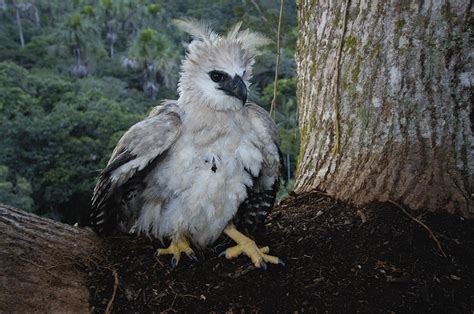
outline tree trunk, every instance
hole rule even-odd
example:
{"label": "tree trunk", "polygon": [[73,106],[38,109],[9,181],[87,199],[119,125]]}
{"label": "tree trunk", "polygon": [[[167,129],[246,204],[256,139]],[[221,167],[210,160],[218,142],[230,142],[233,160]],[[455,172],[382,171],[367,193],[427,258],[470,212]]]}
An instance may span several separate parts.
{"label": "tree trunk", "polygon": [[93,232],[53,221],[10,207],[0,205],[0,270],[0,313],[25,313],[42,312],[46,313],[89,312],[89,295],[83,274],[77,269],[77,265],[87,263],[97,257],[101,246],[100,240]]}
{"label": "tree trunk", "polygon": [[19,36],[20,40],[21,48],[24,48],[25,45],[23,32],[22,27],[20,12],[20,9],[18,8],[16,8],[16,21],[19,32]]}
{"label": "tree trunk", "polygon": [[318,1],[302,0],[298,6],[299,34],[297,60],[299,81],[298,89],[301,135],[301,144],[296,185],[297,192],[321,189],[341,199],[360,203],[393,200],[411,207],[456,212],[469,216],[474,214],[473,190],[474,156],[472,89],[473,81],[469,18],[472,10],[472,1],[356,1]]}
{"label": "tree trunk", "polygon": [[37,29],[40,29],[41,25],[40,24],[40,19],[38,9],[36,5],[33,5],[34,14],[35,20],[35,25]]}

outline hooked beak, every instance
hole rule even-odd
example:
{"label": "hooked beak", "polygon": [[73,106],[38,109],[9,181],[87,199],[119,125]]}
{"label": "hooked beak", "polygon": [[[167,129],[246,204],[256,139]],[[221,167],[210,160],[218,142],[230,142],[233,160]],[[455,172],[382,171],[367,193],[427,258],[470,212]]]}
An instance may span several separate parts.
{"label": "hooked beak", "polygon": [[237,75],[236,74],[232,80],[229,79],[221,83],[218,89],[223,91],[228,95],[233,96],[241,100],[243,105],[246,103],[247,97],[247,88],[244,82],[240,76]]}

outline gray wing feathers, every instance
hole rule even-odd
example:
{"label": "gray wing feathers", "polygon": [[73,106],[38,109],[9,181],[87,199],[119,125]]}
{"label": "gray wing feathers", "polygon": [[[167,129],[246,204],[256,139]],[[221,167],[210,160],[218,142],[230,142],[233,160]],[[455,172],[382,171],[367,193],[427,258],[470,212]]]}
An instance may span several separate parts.
{"label": "gray wing feathers", "polygon": [[262,127],[265,131],[261,135],[270,137],[273,141],[279,145],[280,142],[277,127],[275,123],[271,118],[269,114],[266,110],[259,106],[255,104],[251,103],[247,103],[246,105],[250,114],[254,124],[258,127]]}
{"label": "gray wing feathers", "polygon": [[164,153],[170,148],[180,135],[181,127],[181,109],[173,103],[169,102],[161,106],[155,107],[146,119],[135,124],[122,136],[113,152],[111,157],[106,167],[102,172],[97,182],[92,199],[92,206],[91,221],[93,225],[103,223],[105,219],[100,219],[104,214],[108,200],[113,196],[117,189],[125,184],[139,172],[144,169],[153,162],[156,158]]}
{"label": "gray wing feathers", "polygon": [[259,137],[262,144],[260,148],[264,159],[264,164],[262,168],[263,175],[267,177],[279,177],[280,173],[281,161],[280,155],[281,153],[279,147],[280,141],[277,127],[275,123],[271,118],[267,111],[257,105],[248,103],[247,105],[252,123]]}
{"label": "gray wing feathers", "polygon": [[138,171],[143,169],[158,156],[168,149],[176,140],[180,133],[181,125],[180,115],[175,112],[168,112],[163,114],[159,114],[148,118],[136,124],[129,129],[121,139],[113,153],[109,164],[113,163],[116,157],[120,157],[124,151],[136,157],[116,169],[111,173],[111,179],[119,185],[123,184]]}

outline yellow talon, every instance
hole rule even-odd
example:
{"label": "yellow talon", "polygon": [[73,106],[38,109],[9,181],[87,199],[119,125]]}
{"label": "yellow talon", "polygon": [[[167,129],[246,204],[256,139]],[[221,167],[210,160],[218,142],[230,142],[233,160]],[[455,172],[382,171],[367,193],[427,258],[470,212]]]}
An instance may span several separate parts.
{"label": "yellow talon", "polygon": [[188,257],[194,260],[197,260],[196,256],[194,252],[191,248],[188,241],[184,238],[180,238],[177,240],[173,239],[169,247],[162,249],[158,249],[155,256],[168,255],[173,255],[171,262],[173,268],[177,266],[181,257],[181,253],[185,253]]}
{"label": "yellow talon", "polygon": [[252,261],[256,268],[262,268],[266,269],[266,262],[274,264],[279,264],[284,265],[283,261],[277,257],[265,254],[269,252],[269,247],[267,246],[260,248],[259,249],[255,242],[237,230],[234,225],[229,225],[223,232],[238,244],[233,247],[228,248],[224,253],[227,259],[234,258],[242,254],[242,253],[248,256]]}

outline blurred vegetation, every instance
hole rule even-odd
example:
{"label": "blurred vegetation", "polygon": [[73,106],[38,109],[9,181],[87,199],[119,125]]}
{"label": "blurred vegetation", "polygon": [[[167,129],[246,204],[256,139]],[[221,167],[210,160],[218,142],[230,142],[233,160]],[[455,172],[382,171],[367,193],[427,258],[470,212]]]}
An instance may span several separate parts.
{"label": "blurred vegetation", "polygon": [[[142,119],[149,109],[165,98],[177,99],[176,86],[179,73],[180,59],[184,56],[183,42],[190,39],[172,25],[174,18],[189,17],[208,20],[217,31],[224,32],[238,21],[244,21],[244,27],[261,32],[275,41],[280,2],[271,0],[207,1],[93,0],[14,0],[0,0],[0,128],[0,202],[15,206],[70,223],[81,221],[88,211],[91,194],[97,176],[106,163],[118,139],[134,123]],[[283,17],[280,79],[276,121],[279,126],[285,162],[290,162],[284,174],[286,182],[291,181],[299,143],[297,128],[296,87],[294,56],[296,39],[296,4],[286,0]],[[257,61],[250,99],[268,109],[272,100],[276,44],[267,46]],[[284,184],[281,195],[288,193]]]}

